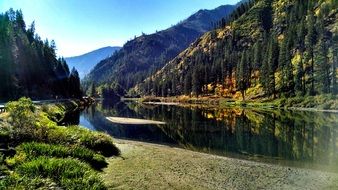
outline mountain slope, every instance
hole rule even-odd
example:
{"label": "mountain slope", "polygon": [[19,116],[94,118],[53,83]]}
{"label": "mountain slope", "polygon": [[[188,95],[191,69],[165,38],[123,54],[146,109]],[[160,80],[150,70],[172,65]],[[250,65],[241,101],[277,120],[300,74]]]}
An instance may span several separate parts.
{"label": "mountain slope", "polygon": [[337,86],[338,44],[338,26],[337,1],[257,0],[235,9],[235,19],[226,26],[206,33],[189,47],[168,63],[159,71],[134,88],[136,94],[162,96],[191,95],[195,96],[204,95],[215,95],[238,99],[265,97],[287,97],[297,95],[310,95],[331,93],[336,94],[338,90]]}
{"label": "mountain slope", "polygon": [[143,80],[152,73],[153,73],[159,69],[168,61],[174,57],[198,37],[211,28],[212,22],[216,22],[233,11],[234,6],[230,5],[225,5],[212,10],[201,10],[191,16],[178,24],[165,30],[149,35],[143,35],[132,40],[126,43],[120,51],[111,57],[100,62],[88,75],[85,79],[84,84],[96,83],[100,85],[113,83],[116,82],[125,89],[127,90]]}
{"label": "mountain slope", "polygon": [[109,47],[104,47],[78,56],[70,57],[65,58],[65,59],[69,66],[71,68],[75,67],[78,71],[81,79],[93,69],[97,63],[101,62],[100,61],[109,57],[116,51],[117,51],[122,48],[120,47],[113,47],[107,46]]}

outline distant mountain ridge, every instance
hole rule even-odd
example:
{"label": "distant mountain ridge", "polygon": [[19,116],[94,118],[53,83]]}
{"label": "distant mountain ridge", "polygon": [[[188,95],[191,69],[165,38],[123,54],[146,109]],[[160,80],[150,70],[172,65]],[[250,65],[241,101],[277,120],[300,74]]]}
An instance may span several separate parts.
{"label": "distant mountain ridge", "polygon": [[183,21],[165,30],[163,30],[153,34],[140,36],[126,43],[119,52],[97,64],[84,80],[84,84],[88,87],[91,83],[95,83],[98,85],[112,85],[116,83],[123,88],[127,90],[134,86],[159,69],[163,67],[165,63],[173,58],[190,45],[197,38],[212,28],[212,24],[218,21],[222,18],[230,14],[234,10],[235,6],[233,5],[224,5],[212,10],[200,10]]}
{"label": "distant mountain ridge", "polygon": [[106,47],[100,48],[84,54],[79,56],[69,57],[65,58],[65,59],[68,64],[70,68],[74,67],[78,70],[80,78],[82,78],[92,70],[96,64],[100,62],[100,61],[109,57],[113,55],[114,52],[119,50],[122,48],[117,46],[111,47],[112,46],[108,46]]}
{"label": "distant mountain ridge", "polygon": [[[271,99],[297,97],[329,94],[338,95],[338,1],[305,1],[291,0],[287,1],[277,0],[253,0],[243,3],[235,10],[231,21],[227,25],[209,31],[199,38],[186,49],[168,63],[160,70],[134,87],[134,94],[145,96],[149,95],[156,96],[212,96],[224,97],[235,100],[254,100],[264,98]],[[334,103],[330,103],[329,107],[334,107]],[[312,103],[305,106],[314,106]]]}

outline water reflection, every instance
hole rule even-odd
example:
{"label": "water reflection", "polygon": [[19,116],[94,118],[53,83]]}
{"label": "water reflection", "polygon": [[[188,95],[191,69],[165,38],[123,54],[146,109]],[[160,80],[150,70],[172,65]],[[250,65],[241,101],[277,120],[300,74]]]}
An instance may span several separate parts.
{"label": "water reflection", "polygon": [[[81,114],[80,123],[88,128],[101,131],[105,131],[115,137],[169,144],[175,144],[188,149],[206,152],[214,154],[240,157],[262,161],[272,162],[277,162],[294,166],[299,166],[338,172],[338,114],[329,113],[297,111],[269,110],[261,110],[234,108],[222,109],[195,107],[183,107],[163,105],[144,105],[131,102],[125,103],[104,101],[90,107]],[[153,125],[137,126],[112,124],[104,118],[107,116],[116,116],[148,119],[164,121],[168,124],[159,126]]]}
{"label": "water reflection", "polygon": [[126,125],[116,124],[112,123],[105,118],[108,116],[115,116],[135,118],[142,118],[142,115],[129,108],[127,105],[122,102],[117,102],[106,100],[93,105],[82,112],[81,117],[84,120],[81,120],[80,125],[81,125],[92,130],[102,131],[111,135],[117,138],[138,140],[142,141],[151,142],[159,142],[169,144],[174,144],[175,142],[163,132],[161,128],[159,128],[155,125]]}

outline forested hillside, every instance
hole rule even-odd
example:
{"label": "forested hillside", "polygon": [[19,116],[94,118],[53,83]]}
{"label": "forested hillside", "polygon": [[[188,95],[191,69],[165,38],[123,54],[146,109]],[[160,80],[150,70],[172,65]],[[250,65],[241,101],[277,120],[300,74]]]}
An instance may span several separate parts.
{"label": "forested hillside", "polygon": [[274,98],[283,97],[325,94],[337,94],[338,28],[338,1],[334,0],[255,0],[237,8],[233,14],[216,29],[206,33],[189,47],[166,65],[159,71],[134,88],[134,92],[143,95],[168,96],[183,95],[195,96],[204,95],[216,95],[238,99],[268,97]]}
{"label": "forested hillside", "polygon": [[28,28],[24,21],[22,12],[11,9],[4,14],[0,14],[0,102],[11,99],[15,99],[22,96],[27,96],[34,99],[43,98],[68,97],[76,97],[81,96],[80,83],[78,73],[75,69],[69,70],[66,61],[62,58],[57,58],[55,52],[56,46],[54,41],[43,40],[35,32],[35,28],[34,21]]}
{"label": "forested hillside", "polygon": [[114,54],[113,56],[98,63],[85,79],[83,84],[88,88],[93,83],[98,87],[100,86],[108,89],[118,85],[126,91],[157,71],[165,65],[165,63],[172,59],[187,47],[195,40],[213,27],[213,23],[230,14],[235,7],[231,5],[225,5],[212,10],[200,10],[185,20],[165,30],[148,35],[144,34],[126,43],[121,50]]}
{"label": "forested hillside", "polygon": [[98,63],[102,60],[107,58],[113,55],[114,52],[119,50],[122,47],[118,47],[116,46],[112,47],[108,46],[109,47],[105,47],[91,51],[82,55],[71,57],[66,57],[65,59],[69,67],[73,67],[76,68],[79,73],[80,79],[84,79],[82,78],[89,73],[95,66]]}

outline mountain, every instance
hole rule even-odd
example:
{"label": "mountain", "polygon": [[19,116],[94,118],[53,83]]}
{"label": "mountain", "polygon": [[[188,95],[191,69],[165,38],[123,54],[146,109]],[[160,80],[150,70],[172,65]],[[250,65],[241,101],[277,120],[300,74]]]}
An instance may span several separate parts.
{"label": "mountain", "polygon": [[92,83],[97,83],[95,85],[109,87],[115,83],[116,83],[124,89],[127,90],[143,80],[148,76],[164,66],[165,63],[175,57],[180,52],[189,46],[189,44],[204,33],[212,28],[212,24],[218,21],[232,12],[235,6],[229,5],[225,5],[212,10],[201,10],[197,12],[181,22],[165,30],[148,35],[144,34],[126,43],[119,52],[97,64],[84,80],[84,84],[88,87]]}
{"label": "mountain", "polygon": [[192,96],[213,95],[237,99],[243,99],[248,98],[252,99],[264,97],[269,98],[327,94],[338,94],[337,80],[338,72],[338,1],[265,0],[253,0],[239,6],[229,17],[228,21],[221,27],[206,33],[157,72],[138,85],[133,89],[134,93],[144,95],[167,96],[187,95]]}
{"label": "mountain", "polygon": [[11,9],[4,14],[0,14],[0,102],[16,99],[23,96],[29,97],[33,99],[46,99],[58,97],[60,98],[77,97],[81,96],[79,73],[74,69],[70,71],[65,60],[61,58],[57,58],[55,53],[56,47],[54,41],[42,40],[35,32],[34,22],[26,30],[26,25],[24,21],[22,12]]}
{"label": "mountain", "polygon": [[93,69],[96,64],[100,62],[100,61],[109,57],[116,51],[120,50],[122,48],[120,47],[113,47],[107,46],[109,47],[104,47],[78,56],[70,57],[65,58],[65,59],[69,66],[71,68],[75,67],[78,71],[81,79]]}

